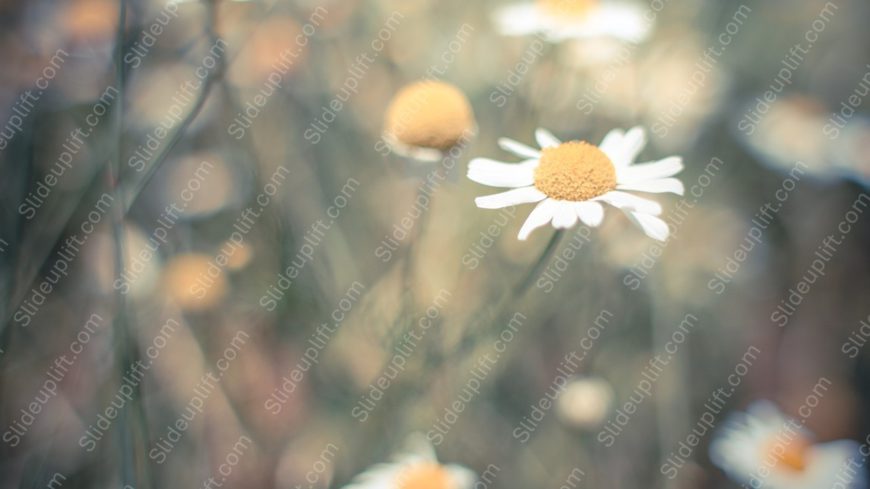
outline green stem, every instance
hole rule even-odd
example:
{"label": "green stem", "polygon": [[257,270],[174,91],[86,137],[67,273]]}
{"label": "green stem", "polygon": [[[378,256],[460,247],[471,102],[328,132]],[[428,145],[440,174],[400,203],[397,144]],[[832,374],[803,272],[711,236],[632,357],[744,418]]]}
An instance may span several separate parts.
{"label": "green stem", "polygon": [[517,299],[523,296],[535,279],[546,266],[562,239],[565,233],[565,229],[559,229],[554,232],[549,241],[536,262],[529,270],[523,280],[516,285],[511,296],[512,299]]}
{"label": "green stem", "polygon": [[[216,79],[222,74],[224,67],[224,53],[217,53],[217,66],[209,72],[204,81],[201,91],[188,115],[179,123],[178,127],[172,134],[167,142],[146,168],[143,176],[132,183],[130,192],[126,192],[127,198],[123,203],[125,211],[130,209],[138,196],[164,162],[172,150],[184,134],[189,126],[200,113],[206,102]],[[214,0],[204,2],[207,13],[206,33],[212,47],[217,41],[218,37],[214,31],[214,27],[216,18]]]}
{"label": "green stem", "polygon": [[450,358],[455,354],[465,355],[466,351],[472,348],[476,342],[474,340],[480,330],[476,326],[481,323],[489,325],[482,330],[484,335],[489,334],[491,330],[504,322],[505,309],[509,304],[514,305],[523,297],[542,270],[546,267],[559,245],[565,234],[564,230],[560,229],[555,231],[536,261],[519,282],[510,290],[502,295],[494,305],[481,311],[477,317],[470,322],[469,333],[462,338],[455,349],[443,358]]}
{"label": "green stem", "polygon": [[[125,39],[127,0],[119,0],[120,4],[115,53],[116,81],[119,99],[114,112],[115,149],[107,168],[109,182],[114,199],[112,225],[114,245],[113,251],[115,279],[123,278],[125,259],[124,221],[126,213],[123,190],[121,186],[121,168],[120,163],[123,153],[123,131],[125,84],[125,75],[123,59]],[[137,388],[129,408],[122,409],[120,415],[121,428],[119,432],[121,450],[121,474],[122,484],[126,486],[142,487],[137,476],[137,450],[136,443],[137,433],[144,433],[143,418],[136,419],[136,413],[141,409],[140,400],[140,393]],[[113,329],[115,333],[119,375],[118,383],[122,383],[128,366],[137,360],[138,352],[127,311],[126,296],[117,288],[114,294],[116,312],[114,316]],[[144,470],[148,463],[143,463],[140,468]]]}

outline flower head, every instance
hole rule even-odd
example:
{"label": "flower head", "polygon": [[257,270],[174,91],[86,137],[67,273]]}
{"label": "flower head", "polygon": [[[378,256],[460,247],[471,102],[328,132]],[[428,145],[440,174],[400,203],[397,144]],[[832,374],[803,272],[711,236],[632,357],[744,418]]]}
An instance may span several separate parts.
{"label": "flower head", "polygon": [[536,0],[507,6],[497,10],[494,16],[495,23],[503,35],[518,36],[541,33],[551,42],[559,42],[571,39],[611,38],[632,42],[639,42],[646,38],[649,33],[651,25],[643,16],[643,9],[630,4],[595,0]]}
{"label": "flower head", "polygon": [[109,0],[80,0],[80,1],[64,3],[62,16],[60,16],[63,26],[70,37],[77,41],[102,41],[110,39],[115,31],[118,18],[116,2]]}
{"label": "flower head", "polygon": [[197,253],[187,253],[172,258],[167,264],[164,271],[164,289],[168,296],[183,310],[195,312],[200,312],[217,306],[226,295],[229,285],[223,271],[212,263],[212,259],[209,255]]}
{"label": "flower head", "polygon": [[438,160],[443,152],[457,145],[475,132],[475,120],[469,101],[459,89],[447,83],[427,80],[413,83],[405,87],[396,94],[387,108],[384,124],[384,139],[398,153],[423,160]]}
{"label": "flower head", "polygon": [[233,82],[249,86],[262,84],[266,80],[272,80],[278,76],[288,76],[298,70],[304,63],[308,53],[306,46],[302,45],[297,41],[302,35],[302,26],[291,17],[277,16],[265,20],[254,29],[234,60],[229,66],[227,75]]}
{"label": "flower head", "polygon": [[353,482],[343,489],[471,489],[477,477],[470,469],[457,465],[445,465],[438,462],[433,448],[424,437],[418,435],[410,437],[408,450],[396,457],[394,462],[375,465],[357,476]]}
{"label": "flower head", "polygon": [[557,413],[564,422],[578,428],[595,428],[601,424],[611,409],[614,399],[614,393],[612,387],[606,380],[595,377],[585,377],[572,380],[560,391],[556,406]]}
{"label": "flower head", "polygon": [[682,182],[673,177],[684,168],[680,157],[671,157],[647,163],[634,164],[635,158],[645,145],[646,140],[644,131],[638,127],[625,132],[616,129],[608,133],[599,147],[584,141],[572,141],[563,143],[545,129],[537,129],[536,136],[541,151],[506,138],[499,140],[499,145],[504,149],[527,159],[520,163],[508,163],[482,158],[473,159],[469,164],[468,178],[481,184],[495,187],[514,188],[509,191],[477,198],[475,202],[480,208],[495,209],[526,203],[538,203],[519,232],[519,239],[525,240],[533,230],[550,222],[558,229],[573,227],[579,220],[589,226],[597,227],[603,219],[603,202],[619,208],[649,236],[662,241],[667,239],[669,232],[667,224],[657,216],[662,212],[661,206],[654,201],[632,194],[626,191],[681,194],[685,191]]}
{"label": "flower head", "polygon": [[816,444],[800,422],[786,418],[773,404],[765,401],[752,404],[746,413],[737,413],[730,416],[716,435],[710,447],[711,460],[735,480],[753,487],[763,487],[773,489],[813,489],[825,487],[842,487],[856,489],[865,487],[863,478],[858,471],[848,469],[851,459],[858,454],[858,443],[847,440]]}

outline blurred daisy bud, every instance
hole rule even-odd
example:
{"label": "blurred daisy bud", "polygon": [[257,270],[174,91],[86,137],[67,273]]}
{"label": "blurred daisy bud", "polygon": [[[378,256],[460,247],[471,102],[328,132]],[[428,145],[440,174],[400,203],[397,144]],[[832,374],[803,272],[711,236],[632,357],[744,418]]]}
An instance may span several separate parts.
{"label": "blurred daisy bud", "polygon": [[185,219],[198,219],[210,217],[238,202],[247,183],[230,165],[220,153],[207,151],[200,151],[185,155],[173,161],[173,165],[166,170],[165,179],[162,183],[164,205],[172,207]]}
{"label": "blurred daisy bud", "polygon": [[413,83],[405,87],[396,94],[388,106],[385,117],[383,137],[387,144],[398,154],[422,161],[434,161],[440,159],[445,152],[467,140],[476,132],[475,118],[470,104],[466,96],[455,86],[439,81],[427,80]]}
{"label": "blurred daisy bud", "polygon": [[260,25],[256,26],[237,56],[229,66],[227,76],[233,83],[244,86],[259,86],[266,82],[279,87],[283,78],[297,71],[307,56],[307,43],[302,45],[298,39],[304,39],[301,25],[291,17],[274,17],[264,21]]}
{"label": "blurred daisy bud", "polygon": [[62,29],[73,42],[102,42],[111,40],[115,34],[118,18],[118,3],[112,0],[79,0],[66,3],[62,8],[59,18]]}
{"label": "blurred daisy bud", "polygon": [[228,240],[223,243],[222,247],[228,247],[235,248],[235,251],[227,259],[226,267],[230,270],[235,271],[245,268],[250,262],[253,257],[253,249],[251,245],[244,243],[240,245],[232,241]]}
{"label": "blurred daisy bud", "polygon": [[812,489],[826,487],[839,487],[857,489],[866,487],[866,477],[863,471],[847,468],[859,458],[861,450],[858,443],[850,440],[840,440],[823,443],[816,443],[800,421],[787,418],[772,402],[758,401],[749,406],[747,412],[732,413],[715,435],[709,449],[711,461],[734,480],[750,487],[763,487],[773,489]]}
{"label": "blurred daisy bud", "polygon": [[209,309],[220,303],[226,294],[228,288],[228,284],[222,268],[208,255],[195,253],[189,253],[174,257],[167,265],[164,270],[163,279],[165,290],[170,299],[183,310],[197,312]]}
{"label": "blurred daisy bud", "polygon": [[609,383],[602,379],[594,377],[574,379],[564,387],[557,400],[557,413],[562,421],[577,428],[593,428],[601,424],[609,412],[614,399],[614,393]]}

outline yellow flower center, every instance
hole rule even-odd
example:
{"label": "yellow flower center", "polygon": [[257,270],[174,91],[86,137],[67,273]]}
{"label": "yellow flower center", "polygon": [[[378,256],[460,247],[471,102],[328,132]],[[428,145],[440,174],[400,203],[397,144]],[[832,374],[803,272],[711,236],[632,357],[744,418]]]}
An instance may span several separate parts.
{"label": "yellow flower center", "polygon": [[397,484],[397,489],[452,489],[453,486],[450,475],[446,469],[440,464],[428,462],[412,465],[406,469],[398,476]]}
{"label": "yellow flower center", "polygon": [[538,3],[547,14],[559,17],[581,17],[589,13],[597,4],[597,0],[538,0]]}
{"label": "yellow flower center", "polygon": [[773,440],[769,441],[765,449],[766,462],[771,465],[784,467],[797,472],[801,472],[805,470],[808,465],[808,452],[811,445],[807,439],[799,435],[796,435],[790,439],[787,439],[783,436],[777,436]]}
{"label": "yellow flower center", "polygon": [[411,84],[399,91],[390,103],[385,116],[385,132],[407,146],[446,150],[456,145],[474,129],[474,116],[469,102],[463,93],[455,87],[447,83],[432,81],[422,81]]}
{"label": "yellow flower center", "polygon": [[557,200],[584,201],[604,194],[616,188],[616,172],[613,163],[599,148],[586,142],[570,141],[555,147],[543,149],[539,164],[534,173],[534,186],[549,197]]}

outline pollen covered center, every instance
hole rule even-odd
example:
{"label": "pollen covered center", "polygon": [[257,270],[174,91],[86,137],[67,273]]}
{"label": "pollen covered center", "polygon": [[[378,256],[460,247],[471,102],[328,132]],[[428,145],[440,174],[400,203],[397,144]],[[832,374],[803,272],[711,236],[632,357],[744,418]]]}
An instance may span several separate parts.
{"label": "pollen covered center", "polygon": [[551,15],[561,17],[581,17],[589,13],[597,4],[598,0],[538,0],[538,3],[544,11]]}
{"label": "pollen covered center", "polygon": [[441,464],[425,462],[413,465],[402,471],[398,476],[397,485],[397,489],[453,489],[453,486],[450,475],[446,469]]}
{"label": "pollen covered center", "polygon": [[616,188],[616,170],[610,159],[597,147],[586,142],[570,141],[555,147],[543,149],[539,165],[534,173],[534,186],[549,197],[557,200],[584,201],[607,193]]}
{"label": "pollen covered center", "polygon": [[783,467],[792,471],[801,472],[807,468],[808,464],[808,454],[811,443],[803,437],[799,435],[787,440],[782,437],[776,437],[768,443],[765,449],[766,456],[768,463],[777,467]]}

